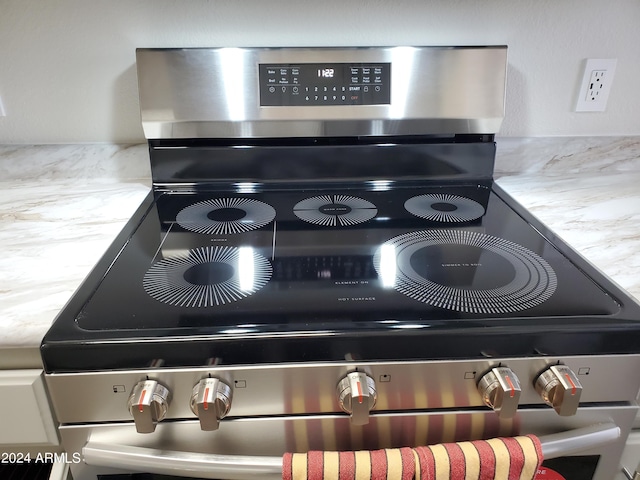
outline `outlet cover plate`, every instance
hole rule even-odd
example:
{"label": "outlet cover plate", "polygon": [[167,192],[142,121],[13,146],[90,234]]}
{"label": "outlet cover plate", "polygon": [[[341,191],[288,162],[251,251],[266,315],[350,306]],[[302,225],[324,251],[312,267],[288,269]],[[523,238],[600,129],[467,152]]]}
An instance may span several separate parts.
{"label": "outlet cover plate", "polygon": [[576,107],[576,112],[603,112],[606,110],[607,102],[616,69],[617,59],[588,59],[586,62],[577,102]]}

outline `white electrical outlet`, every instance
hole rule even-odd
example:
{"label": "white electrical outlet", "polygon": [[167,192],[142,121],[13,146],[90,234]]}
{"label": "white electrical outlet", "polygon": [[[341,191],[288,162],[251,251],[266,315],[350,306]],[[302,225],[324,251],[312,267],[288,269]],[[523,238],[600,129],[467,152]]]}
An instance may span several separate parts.
{"label": "white electrical outlet", "polygon": [[0,99],[0,117],[2,117],[6,116],[6,115],[3,104],[2,99],[1,97]]}
{"label": "white electrical outlet", "polygon": [[608,98],[616,69],[617,59],[587,59],[580,90],[576,107],[576,112],[605,112]]}

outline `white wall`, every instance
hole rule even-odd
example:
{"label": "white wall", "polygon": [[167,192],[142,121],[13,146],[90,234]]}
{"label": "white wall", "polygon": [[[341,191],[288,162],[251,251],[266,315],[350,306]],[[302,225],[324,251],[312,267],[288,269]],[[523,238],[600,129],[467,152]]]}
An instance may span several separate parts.
{"label": "white wall", "polygon": [[[640,135],[640,0],[327,0],[319,1],[297,0],[0,0],[0,93],[7,115],[0,118],[0,143],[133,142],[143,141],[138,112],[134,51],[136,47],[173,46],[428,45],[483,44],[509,44],[508,110],[501,136],[600,135]],[[573,113],[585,58],[618,58],[618,66],[606,113]]]}

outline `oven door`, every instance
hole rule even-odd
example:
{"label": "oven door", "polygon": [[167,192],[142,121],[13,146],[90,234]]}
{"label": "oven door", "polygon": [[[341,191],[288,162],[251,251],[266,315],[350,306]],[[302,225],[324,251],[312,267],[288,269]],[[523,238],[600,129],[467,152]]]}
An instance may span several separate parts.
{"label": "oven door", "polygon": [[[560,417],[548,408],[523,409],[511,420],[498,420],[494,412],[474,409],[443,412],[380,413],[372,415],[369,424],[361,427],[352,427],[348,417],[336,415],[224,419],[218,431],[202,432],[197,421],[177,421],[160,423],[153,434],[137,434],[132,423],[68,425],[60,427],[62,442],[72,463],[71,470],[75,480],[98,480],[190,478],[243,479],[281,479],[281,456],[286,451],[333,450],[353,450],[416,445],[494,436],[504,436],[533,433],[541,437],[545,461],[538,476],[539,480],[613,480],[620,471],[619,463],[625,442],[637,410],[637,406],[594,406],[580,409],[574,417]],[[142,471],[145,476],[127,475]]]}

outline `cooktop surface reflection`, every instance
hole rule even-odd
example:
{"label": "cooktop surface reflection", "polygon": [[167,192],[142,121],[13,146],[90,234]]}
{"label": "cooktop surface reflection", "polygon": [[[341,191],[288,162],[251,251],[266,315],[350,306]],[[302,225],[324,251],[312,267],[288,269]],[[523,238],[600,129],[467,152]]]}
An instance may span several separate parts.
{"label": "cooktop surface reflection", "polygon": [[85,330],[143,330],[196,328],[208,334],[261,333],[280,331],[350,330],[368,327],[425,328],[435,323],[452,325],[485,319],[533,322],[543,318],[615,314],[620,308],[617,303],[489,188],[457,186],[413,189],[322,191],[274,191],[242,194],[223,192],[159,194],[76,319],[78,327]]}

